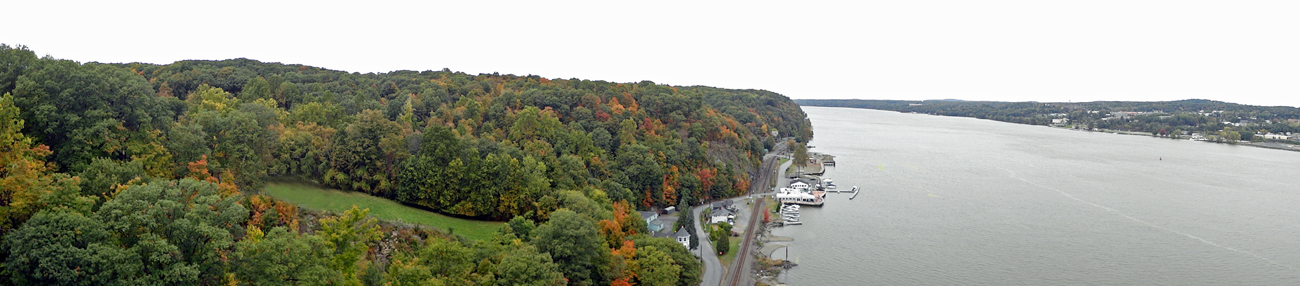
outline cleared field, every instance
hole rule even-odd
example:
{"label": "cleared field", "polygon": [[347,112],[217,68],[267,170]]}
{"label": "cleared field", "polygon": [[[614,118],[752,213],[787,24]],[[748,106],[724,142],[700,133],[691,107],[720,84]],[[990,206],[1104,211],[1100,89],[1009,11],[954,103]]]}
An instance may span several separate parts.
{"label": "cleared field", "polygon": [[471,239],[481,240],[490,238],[502,223],[472,220],[452,217],[416,208],[403,205],[394,201],[357,192],[349,192],[333,189],[327,189],[307,184],[274,182],[268,183],[265,189],[266,193],[274,197],[312,209],[339,212],[349,209],[354,205],[362,209],[370,208],[369,214],[382,220],[401,220],[407,222],[425,225],[459,234]]}

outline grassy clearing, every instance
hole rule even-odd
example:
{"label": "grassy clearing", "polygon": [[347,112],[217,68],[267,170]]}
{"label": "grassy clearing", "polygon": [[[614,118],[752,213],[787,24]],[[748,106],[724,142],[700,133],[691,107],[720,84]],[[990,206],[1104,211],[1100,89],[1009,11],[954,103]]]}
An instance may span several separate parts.
{"label": "grassy clearing", "polygon": [[730,251],[724,255],[719,257],[721,264],[725,267],[729,267],[735,259],[737,254],[739,251],[739,244],[741,240],[741,237],[729,237]]}
{"label": "grassy clearing", "polygon": [[357,192],[349,192],[333,189],[327,189],[312,185],[300,183],[268,183],[265,189],[266,193],[276,198],[300,205],[310,209],[340,212],[350,209],[354,205],[363,209],[370,208],[370,215],[383,220],[396,220],[425,225],[451,231],[471,239],[489,239],[502,223],[498,222],[480,221],[452,217],[416,208],[403,205],[397,202]]}

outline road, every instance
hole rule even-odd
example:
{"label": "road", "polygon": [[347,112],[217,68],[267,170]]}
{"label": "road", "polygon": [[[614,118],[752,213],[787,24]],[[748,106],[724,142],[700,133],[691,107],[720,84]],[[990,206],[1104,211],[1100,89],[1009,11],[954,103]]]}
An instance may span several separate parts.
{"label": "road", "polygon": [[699,219],[701,214],[704,209],[710,207],[709,203],[696,207],[692,209],[698,242],[698,248],[697,253],[702,253],[702,257],[704,262],[704,271],[701,284],[703,286],[714,286],[721,285],[722,281],[722,266],[709,240],[707,234],[704,230]]}

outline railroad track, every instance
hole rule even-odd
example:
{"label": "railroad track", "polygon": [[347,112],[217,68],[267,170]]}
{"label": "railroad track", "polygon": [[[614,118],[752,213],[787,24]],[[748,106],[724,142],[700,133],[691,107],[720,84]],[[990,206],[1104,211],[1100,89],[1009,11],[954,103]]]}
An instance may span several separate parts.
{"label": "railroad track", "polygon": [[[754,203],[745,233],[745,237],[742,242],[737,254],[737,259],[734,263],[734,268],[726,281],[725,285],[735,286],[740,284],[745,274],[749,272],[748,261],[752,255],[750,252],[750,247],[757,230],[756,228],[757,222],[761,219],[760,212],[766,210],[763,208],[764,202],[764,197],[759,197]],[[765,192],[770,185],[771,176],[774,171],[776,162],[776,158],[767,158],[763,162],[757,175],[751,183],[751,187],[750,194]]]}

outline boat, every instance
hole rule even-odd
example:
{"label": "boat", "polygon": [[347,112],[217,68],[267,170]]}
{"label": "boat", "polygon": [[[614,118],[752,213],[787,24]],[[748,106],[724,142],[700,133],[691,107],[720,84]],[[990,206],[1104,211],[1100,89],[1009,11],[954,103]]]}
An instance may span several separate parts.
{"label": "boat", "polygon": [[785,220],[784,225],[802,225],[802,222],[798,221],[786,221]]}

